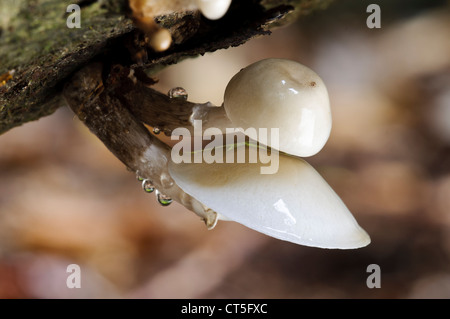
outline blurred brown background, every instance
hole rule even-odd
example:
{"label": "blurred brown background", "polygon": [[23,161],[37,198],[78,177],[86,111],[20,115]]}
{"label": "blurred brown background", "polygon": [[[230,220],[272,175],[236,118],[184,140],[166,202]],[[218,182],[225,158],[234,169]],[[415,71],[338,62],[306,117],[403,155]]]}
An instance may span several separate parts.
{"label": "blurred brown background", "polygon": [[[330,140],[320,153],[307,159],[323,176],[342,198],[363,228],[371,235],[372,243],[366,248],[347,251],[303,247],[271,238],[232,222],[222,222],[209,232],[199,218],[176,203],[164,208],[157,203],[154,194],[144,194],[139,183],[74,116],[68,108],[62,107],[53,115],[12,130],[0,137],[0,298],[7,298],[369,298],[450,298],[450,7],[447,1],[378,1],[381,7],[381,29],[368,29],[366,7],[374,1],[336,1],[328,9],[301,18],[297,23],[274,31],[271,36],[255,39],[240,47],[221,51],[168,67],[160,74],[157,88],[164,92],[177,85],[187,89],[191,101],[221,103],[226,84],[235,73],[248,64],[267,57],[280,57],[296,60],[312,68],[322,77],[329,90],[334,123]],[[82,272],[81,289],[68,289],[66,267],[73,263],[79,264]],[[368,289],[366,267],[377,263],[381,269],[381,289]]]}

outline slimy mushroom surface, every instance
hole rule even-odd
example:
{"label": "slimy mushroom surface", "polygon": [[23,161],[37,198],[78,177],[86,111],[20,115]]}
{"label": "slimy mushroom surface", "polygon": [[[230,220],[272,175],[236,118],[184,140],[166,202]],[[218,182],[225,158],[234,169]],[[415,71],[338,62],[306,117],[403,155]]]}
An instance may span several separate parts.
{"label": "slimy mushroom surface", "polygon": [[[286,155],[280,153],[279,160],[279,170],[274,174],[260,174],[261,161],[254,163],[183,163],[177,164],[169,162],[169,171],[174,180],[182,190],[222,216],[270,236],[302,245],[324,248],[335,248],[346,249],[359,248],[367,245],[371,242],[368,234],[359,226],[356,220],[342,201],[315,169],[302,159]],[[247,155],[257,152],[257,148],[242,146],[246,148]],[[226,152],[236,152],[235,148]]]}
{"label": "slimy mushroom surface", "polygon": [[279,128],[279,141],[274,141],[268,138],[267,145],[296,156],[306,157],[314,155],[322,149],[330,135],[332,123],[329,99],[325,84],[317,74],[309,68],[297,62],[283,59],[265,59],[252,64],[243,69],[230,80],[225,91],[224,100],[225,111],[234,126],[245,130],[252,127],[270,129]]}

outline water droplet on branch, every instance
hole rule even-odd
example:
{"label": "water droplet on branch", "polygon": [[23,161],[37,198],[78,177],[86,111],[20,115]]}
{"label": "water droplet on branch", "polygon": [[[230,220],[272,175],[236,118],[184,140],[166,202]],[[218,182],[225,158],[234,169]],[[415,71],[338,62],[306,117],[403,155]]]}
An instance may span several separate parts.
{"label": "water droplet on branch", "polygon": [[155,189],[155,188],[150,180],[146,179],[145,178],[142,182],[142,186],[143,190],[147,193],[152,193]]}
{"label": "water droplet on branch", "polygon": [[163,206],[167,206],[171,204],[173,200],[168,196],[161,193],[157,190],[156,189],[156,194],[158,202]]}

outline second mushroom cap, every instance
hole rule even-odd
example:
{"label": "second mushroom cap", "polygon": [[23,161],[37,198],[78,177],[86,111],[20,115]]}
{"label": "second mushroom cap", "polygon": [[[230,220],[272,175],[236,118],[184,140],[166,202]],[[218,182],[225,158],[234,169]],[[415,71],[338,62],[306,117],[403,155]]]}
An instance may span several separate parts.
{"label": "second mushroom cap", "polygon": [[275,140],[268,135],[267,145],[292,155],[305,157],[314,155],[322,149],[330,135],[332,123],[329,99],[327,89],[321,78],[309,68],[297,62],[284,59],[265,59],[252,64],[243,69],[232,78],[227,86],[224,97],[224,108],[233,125],[242,129],[255,128],[279,129],[279,139]]}
{"label": "second mushroom cap", "polygon": [[[241,163],[234,162],[210,163],[181,163],[169,162],[169,171],[177,185],[187,193],[228,220],[233,220],[255,230],[270,236],[302,245],[324,248],[352,249],[367,246],[370,242],[370,237],[359,225],[344,203],[315,169],[301,158],[281,154],[277,157],[269,157],[266,153],[255,147],[239,145],[231,149],[227,148],[223,156],[227,158],[227,153],[236,154],[243,151],[247,159]],[[277,162],[278,170],[272,174],[261,174],[261,167],[270,161]],[[248,161],[252,158],[258,158],[257,162]]]}

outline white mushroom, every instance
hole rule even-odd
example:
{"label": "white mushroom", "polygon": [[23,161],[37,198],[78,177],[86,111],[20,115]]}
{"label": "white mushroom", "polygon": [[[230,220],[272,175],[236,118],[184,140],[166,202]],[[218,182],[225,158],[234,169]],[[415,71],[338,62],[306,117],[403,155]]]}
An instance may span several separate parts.
{"label": "white mushroom", "polygon": [[168,49],[172,43],[172,38],[171,34],[169,30],[164,28],[158,28],[150,37],[149,44],[155,51],[160,52],[164,51]]}
{"label": "white mushroom", "polygon": [[[224,104],[225,111],[234,126],[245,130],[252,127],[259,128],[279,128],[279,150],[297,156],[312,156],[322,149],[329,137],[331,129],[331,114],[328,94],[324,83],[316,73],[307,67],[297,62],[283,59],[265,59],[252,64],[239,72],[230,80],[225,91]],[[276,146],[272,140],[268,139],[268,146]]]}
{"label": "white mushroom", "polygon": [[[267,59],[255,63],[242,70],[231,79],[226,89],[223,107],[213,107],[209,104],[180,103],[175,116],[166,121],[170,126],[173,141],[181,134],[184,138],[172,150],[167,171],[178,187],[191,198],[189,203],[193,210],[206,221],[210,229],[215,226],[217,219],[232,220],[270,236],[302,245],[324,248],[350,249],[364,247],[370,243],[370,237],[358,224],[344,203],[314,168],[297,156],[311,156],[321,150],[330,135],[331,127],[331,115],[328,95],[325,85],[318,75],[308,68],[296,62],[282,59]],[[220,152],[211,150],[224,138],[228,141],[228,136],[222,136],[229,128],[239,128],[252,139],[271,148],[242,146],[240,141],[230,150],[229,145]],[[263,170],[271,156],[261,154],[261,149],[276,155],[277,165],[269,165],[276,170]],[[229,162],[229,158],[240,158],[238,145],[246,149],[247,159],[243,162]],[[202,147],[201,135],[215,137],[202,152],[195,145]],[[279,134],[254,135],[249,133],[266,129],[266,133],[275,129]],[[188,127],[176,127],[180,120],[180,111],[186,120],[181,124]],[[185,151],[188,158],[193,157],[195,161],[184,161]],[[256,157],[259,161],[247,160]],[[192,141],[195,151],[191,152]],[[189,139],[194,132],[194,140]],[[215,161],[222,157],[226,160]],[[210,157],[206,161],[205,154]]]}
{"label": "white mushroom", "polygon": [[[253,164],[248,162],[244,163],[185,163],[175,164],[172,160],[169,164],[169,172],[176,183],[181,189],[213,210],[217,212],[219,217],[223,216],[227,219],[233,220],[255,230],[276,238],[303,245],[324,248],[332,248],[349,249],[362,247],[371,243],[368,235],[358,224],[343,202],[313,167],[300,158],[280,154],[278,172],[274,174],[260,174],[261,163],[267,162],[263,155],[259,152],[259,162]],[[246,148],[248,157],[255,156],[258,148],[241,146]],[[235,148],[227,152],[236,152]]]}
{"label": "white mushroom", "polygon": [[[238,72],[229,82],[225,90],[223,107],[214,106],[209,103],[201,104],[195,104],[189,108],[184,108],[186,113],[190,114],[190,127],[185,127],[194,133],[194,121],[201,121],[203,135],[208,136],[208,128],[217,128],[225,133],[230,128],[238,129],[251,138],[263,144],[292,155],[305,157],[314,155],[322,149],[330,136],[332,121],[328,94],[325,84],[317,74],[306,66],[294,61],[283,59],[265,59],[252,64]],[[256,136],[253,129],[265,129],[267,133],[276,128],[279,132],[274,141],[270,136]],[[156,117],[152,117],[148,123],[152,125],[152,120]],[[172,134],[174,138],[177,134],[174,130]]]}
{"label": "white mushroom", "polygon": [[160,52],[167,50],[170,46],[172,42],[172,36],[168,29],[158,27],[154,19],[156,16],[170,14],[174,12],[196,10],[194,9],[199,9],[204,16],[211,20],[215,20],[219,19],[225,15],[231,3],[231,0],[188,0],[178,1],[156,0],[129,0],[129,5],[132,12],[135,24],[149,36],[150,40],[149,44],[155,51]]}
{"label": "white mushroom", "polygon": [[196,0],[196,2],[200,10],[205,17],[211,20],[216,20],[222,18],[226,13],[231,3],[231,0]]}

